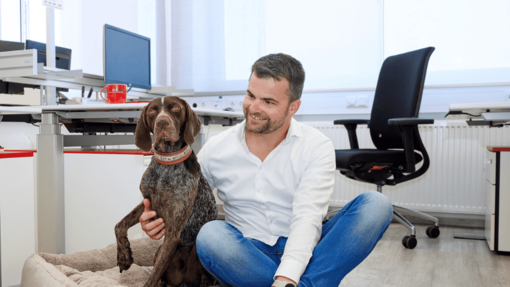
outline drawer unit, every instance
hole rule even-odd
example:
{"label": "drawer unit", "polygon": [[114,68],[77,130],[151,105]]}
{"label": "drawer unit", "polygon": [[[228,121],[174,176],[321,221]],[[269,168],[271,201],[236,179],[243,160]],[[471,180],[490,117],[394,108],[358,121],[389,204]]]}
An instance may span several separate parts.
{"label": "drawer unit", "polygon": [[485,237],[490,250],[501,252],[510,252],[510,147],[489,147],[486,154],[485,165],[485,221]]}

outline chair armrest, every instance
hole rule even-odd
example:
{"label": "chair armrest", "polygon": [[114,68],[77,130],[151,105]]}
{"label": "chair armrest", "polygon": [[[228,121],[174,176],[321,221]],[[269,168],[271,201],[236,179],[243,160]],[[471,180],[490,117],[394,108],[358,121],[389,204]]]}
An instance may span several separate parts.
{"label": "chair armrest", "polygon": [[344,119],[334,120],[334,125],[340,125],[340,124],[344,125],[348,133],[351,149],[359,149],[359,146],[357,138],[356,129],[358,124],[368,124],[370,120],[360,119],[350,119],[342,120]]}
{"label": "chair armrest", "polygon": [[363,119],[338,119],[340,120],[335,120],[334,123],[335,125],[344,124],[342,125],[351,124],[368,124],[369,122],[369,120]]}
{"label": "chair armrest", "polygon": [[389,119],[388,122],[389,125],[396,125],[401,126],[412,125],[429,124],[433,124],[435,120],[431,119],[413,118],[396,118],[394,119]]}
{"label": "chair armrest", "polygon": [[388,125],[396,125],[400,130],[402,134],[402,137],[406,159],[406,172],[414,172],[416,169],[415,165],[416,165],[414,154],[414,145],[413,132],[417,132],[417,126],[420,124],[434,124],[434,119],[410,118],[397,118],[388,120]]}

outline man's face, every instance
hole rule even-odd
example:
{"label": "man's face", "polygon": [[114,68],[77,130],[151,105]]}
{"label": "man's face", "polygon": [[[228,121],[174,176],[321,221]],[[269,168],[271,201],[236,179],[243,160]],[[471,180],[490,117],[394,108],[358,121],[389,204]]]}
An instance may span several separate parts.
{"label": "man's face", "polygon": [[243,102],[243,109],[246,120],[246,128],[249,132],[261,134],[267,134],[275,131],[283,126],[287,118],[289,111],[289,97],[284,93],[288,90],[289,84],[285,78],[278,81],[271,78],[261,79],[252,73],[249,83],[246,96]]}

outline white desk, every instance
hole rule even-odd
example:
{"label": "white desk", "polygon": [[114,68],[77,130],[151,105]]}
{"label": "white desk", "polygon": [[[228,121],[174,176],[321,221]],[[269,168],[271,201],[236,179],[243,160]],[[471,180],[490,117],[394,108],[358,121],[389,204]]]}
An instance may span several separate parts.
{"label": "white desk", "polygon": [[470,119],[466,121],[468,125],[478,125],[501,126],[510,121],[510,102],[504,102],[500,103],[480,103],[458,104],[450,104],[449,109],[449,115],[465,115]]}
{"label": "white desk", "polygon": [[[52,68],[46,68],[37,63],[37,50],[21,50],[0,53],[0,78],[4,81],[35,85],[41,86],[41,103],[49,104],[38,107],[0,107],[0,113],[29,113],[41,117],[41,123],[37,141],[38,160],[37,165],[37,210],[38,242],[39,252],[60,253],[65,253],[64,218],[64,171],[63,150],[64,146],[82,145],[121,144],[126,141],[130,143],[134,143],[134,136],[88,136],[65,136],[61,134],[60,123],[68,123],[77,120],[112,123],[112,117],[115,123],[129,123],[134,124],[145,104],[79,105],[53,105],[56,101],[56,88],[66,88],[80,90],[83,86],[87,92],[91,88],[97,92],[106,85],[103,77],[84,73],[80,70],[74,70],[70,71]],[[233,124],[238,119],[245,116],[241,113],[201,109],[194,109],[204,124]],[[133,88],[126,96],[148,99],[171,95],[178,96],[189,96],[194,94],[194,90],[177,90],[171,87],[154,87],[150,90]],[[197,150],[206,141],[202,129],[193,146]],[[47,93],[43,93],[45,85]]]}
{"label": "white desk", "polygon": [[[0,113],[31,113],[36,116],[41,115],[41,123],[37,141],[37,215],[38,237],[38,251],[65,254],[64,169],[64,146],[112,144],[134,144],[134,135],[116,135],[100,136],[62,135],[60,129],[60,122],[77,119],[109,121],[111,117],[123,123],[131,119],[134,124],[139,117],[143,108],[148,103],[139,103],[135,104],[74,105],[43,106],[35,107],[0,107]],[[203,124],[234,124],[239,120],[244,118],[244,113],[207,109],[193,108]],[[205,141],[205,135],[202,128],[192,146],[197,152]]]}
{"label": "white desk", "polygon": [[[480,126],[501,127],[510,122],[510,102],[503,102],[499,103],[477,103],[455,104],[449,104],[449,111],[448,115],[462,115],[468,118],[465,122],[471,126]],[[486,238],[486,234],[460,233],[455,231],[454,238],[484,240],[488,239],[490,247],[490,239]],[[486,215],[486,223],[491,224],[490,217],[487,221],[487,213]]]}
{"label": "white desk", "polygon": [[0,106],[0,116],[7,114],[38,114],[42,113],[42,109],[39,107],[32,107],[14,106]]}

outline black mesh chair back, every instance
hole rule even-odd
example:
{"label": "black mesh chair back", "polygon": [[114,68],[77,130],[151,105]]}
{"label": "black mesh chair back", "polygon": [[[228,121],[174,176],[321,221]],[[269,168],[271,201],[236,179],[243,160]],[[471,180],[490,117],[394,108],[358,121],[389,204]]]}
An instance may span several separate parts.
{"label": "black mesh chair back", "polygon": [[404,148],[402,141],[402,135],[397,125],[388,125],[388,120],[394,118],[413,118],[418,117],[425,78],[429,59],[435,48],[433,47],[426,48],[390,57],[385,60],[381,68],[376,89],[369,126],[372,140],[377,149],[383,149]]}

